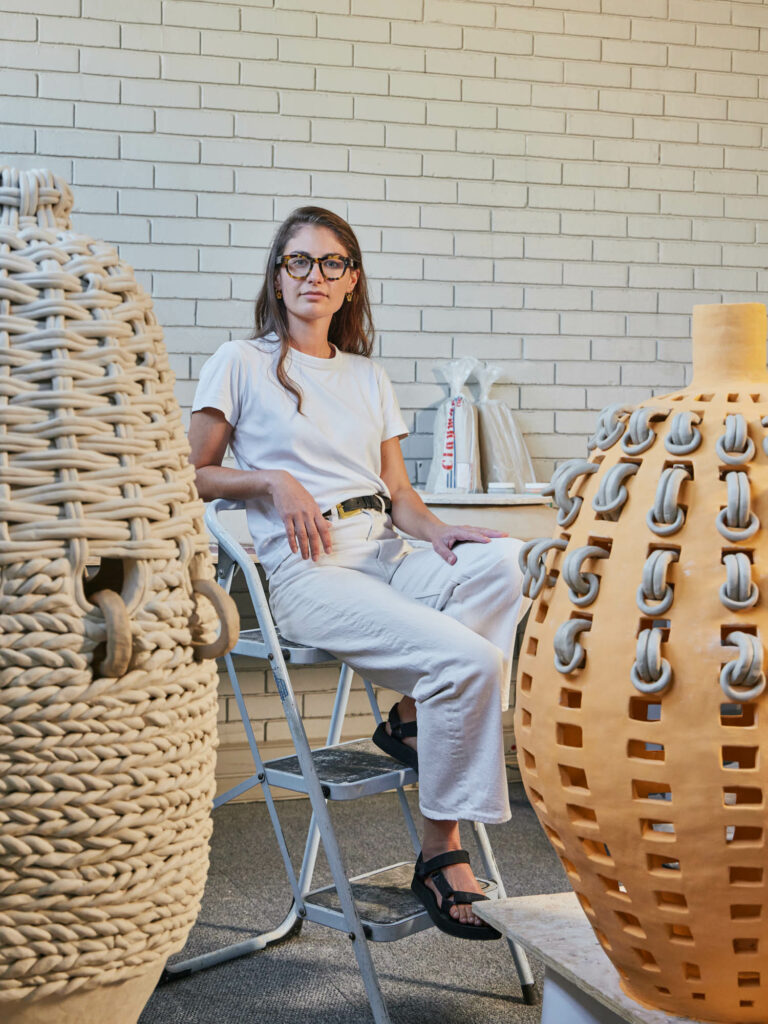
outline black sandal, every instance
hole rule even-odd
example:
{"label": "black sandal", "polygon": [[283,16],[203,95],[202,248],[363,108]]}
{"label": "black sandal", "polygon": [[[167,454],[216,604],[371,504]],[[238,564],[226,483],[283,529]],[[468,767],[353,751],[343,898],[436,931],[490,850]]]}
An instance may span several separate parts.
{"label": "black sandal", "polygon": [[388,717],[391,733],[387,734],[385,722],[381,722],[377,727],[372,737],[373,742],[390,756],[418,772],[418,752],[404,743],[403,739],[417,736],[417,725],[416,721],[404,723],[400,720],[397,702],[390,710]]}
{"label": "black sandal", "polygon": [[[471,940],[495,940],[501,938],[501,933],[489,925],[470,925],[461,923],[450,915],[450,907],[460,904],[468,904],[489,899],[484,895],[473,892],[453,890],[442,872],[442,868],[454,864],[470,862],[469,854],[464,849],[443,853],[424,862],[420,853],[416,863],[414,877],[411,884],[411,889],[423,905],[434,923],[439,929],[453,936]],[[442,897],[439,906],[435,893],[426,885],[425,880],[430,874]]]}

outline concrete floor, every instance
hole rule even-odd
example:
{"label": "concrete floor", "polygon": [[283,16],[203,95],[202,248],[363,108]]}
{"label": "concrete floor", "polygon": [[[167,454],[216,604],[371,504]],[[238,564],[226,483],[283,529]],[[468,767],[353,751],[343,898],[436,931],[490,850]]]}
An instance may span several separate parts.
{"label": "concrete floor", "polygon": [[[280,945],[157,988],[138,1024],[370,1024],[372,1018],[349,940],[341,933],[308,922],[299,935]],[[372,944],[373,956],[393,1024],[533,1024],[540,1020],[540,1008],[524,1006],[512,958],[506,942],[470,942],[454,939],[432,928],[397,942]],[[216,812],[210,872],[201,913],[184,952],[173,960],[183,959],[271,928],[283,918],[290,904],[290,891],[264,804],[229,805]],[[522,784],[511,785],[512,821],[488,829],[509,896],[569,890],[568,882],[525,797]],[[409,858],[411,848],[394,793],[331,806],[346,862],[355,874]],[[310,816],[307,800],[290,800],[278,804],[289,848],[297,862]],[[319,859],[316,884],[331,882],[323,857]],[[466,843],[475,865],[480,864],[468,829]],[[532,960],[533,972],[541,985],[542,967]],[[416,794],[411,792],[412,807],[416,808]]]}

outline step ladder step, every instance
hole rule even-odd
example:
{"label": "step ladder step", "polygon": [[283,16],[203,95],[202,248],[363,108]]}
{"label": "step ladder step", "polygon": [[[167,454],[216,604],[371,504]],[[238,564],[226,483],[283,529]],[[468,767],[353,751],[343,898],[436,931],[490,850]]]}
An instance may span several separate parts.
{"label": "step ladder step", "polygon": [[[414,867],[412,862],[401,862],[350,879],[353,895],[367,937],[373,941],[393,941],[428,928],[432,925],[430,918],[410,888]],[[341,930],[347,930],[335,885],[330,885],[309,893],[305,901],[308,919]],[[479,880],[484,892],[492,899],[496,894],[496,883]]]}
{"label": "step ladder step", "polygon": [[[286,662],[293,664],[304,665],[334,662],[338,660],[335,656],[323,650],[289,641],[279,636],[280,649]],[[241,631],[236,644],[231,654],[256,658],[267,659],[269,652],[261,629],[255,628]]]}
{"label": "step ladder step", "polygon": [[[413,769],[401,764],[381,751],[369,738],[312,750],[312,759],[326,798],[333,800],[349,800],[372,794],[389,791],[401,786],[418,782],[417,774]],[[298,792],[308,792],[297,755],[267,761],[265,765],[268,784]]]}

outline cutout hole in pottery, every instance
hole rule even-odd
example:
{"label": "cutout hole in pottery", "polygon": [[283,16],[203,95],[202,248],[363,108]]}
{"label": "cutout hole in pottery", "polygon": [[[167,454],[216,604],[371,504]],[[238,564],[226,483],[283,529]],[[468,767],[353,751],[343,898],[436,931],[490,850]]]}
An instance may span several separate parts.
{"label": "cutout hole in pottery", "polygon": [[725,806],[762,806],[763,802],[763,798],[762,789],[755,787],[731,786],[723,788],[723,802]]}
{"label": "cutout hole in pottery", "polygon": [[752,703],[745,704],[731,703],[724,703],[720,705],[720,715],[721,725],[731,727],[746,728],[756,726],[758,718],[756,704]]}
{"label": "cutout hole in pottery", "polygon": [[733,866],[729,868],[729,881],[731,885],[740,886],[754,886],[761,885],[763,880],[763,867]]}
{"label": "cutout hole in pottery", "polygon": [[671,801],[672,797],[670,786],[665,783],[655,782],[644,780],[632,780],[632,787],[633,799],[637,799],[646,800],[646,799]]}
{"label": "cutout hole in pottery", "polygon": [[722,760],[723,768],[730,770],[751,770],[756,768],[759,747],[755,746],[746,746],[724,745],[722,748]]}
{"label": "cutout hole in pottery", "polygon": [[663,762],[665,759],[664,745],[641,740],[634,740],[632,739],[628,741],[627,756],[633,758]]}
{"label": "cutout hole in pottery", "polygon": [[582,727],[570,724],[556,723],[556,741],[558,745],[577,748],[581,748],[583,745]]}
{"label": "cutout hole in pottery", "polygon": [[758,847],[762,846],[763,838],[763,830],[760,826],[732,825],[726,825],[725,830],[726,842],[734,846],[753,847]]}
{"label": "cutout hole in pottery", "polygon": [[732,920],[745,920],[747,919],[756,920],[760,918],[762,913],[762,904],[756,904],[750,905],[748,904],[730,905],[730,916]]}
{"label": "cutout hole in pottery", "polygon": [[662,874],[668,871],[680,871],[680,861],[667,855],[649,854],[645,856],[649,872]]}
{"label": "cutout hole in pottery", "polygon": [[684,895],[680,893],[669,891],[655,891],[654,894],[658,906],[663,909],[680,911],[681,910],[687,910],[687,901]]}
{"label": "cutout hole in pottery", "polygon": [[564,788],[568,788],[581,789],[588,793],[587,776],[583,769],[574,766],[562,765],[558,765],[561,781]]}
{"label": "cutout hole in pottery", "polygon": [[751,937],[735,938],[732,942],[733,952],[740,955],[747,954],[754,954],[758,953],[759,947],[759,939]]}
{"label": "cutout hole in pottery", "polygon": [[659,702],[641,697],[630,697],[629,706],[629,717],[634,720],[645,722],[656,722],[661,720],[662,706]]}

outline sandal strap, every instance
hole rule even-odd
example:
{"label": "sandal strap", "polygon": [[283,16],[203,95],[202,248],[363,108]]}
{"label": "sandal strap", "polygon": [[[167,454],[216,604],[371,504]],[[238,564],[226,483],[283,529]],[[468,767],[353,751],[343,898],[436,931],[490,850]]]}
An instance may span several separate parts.
{"label": "sandal strap", "polygon": [[468,852],[462,848],[461,850],[447,851],[432,858],[425,862],[420,853],[416,863],[415,872],[418,877],[423,878],[444,867],[456,864],[464,863],[469,864],[470,860]]}
{"label": "sandal strap", "polygon": [[417,736],[417,725],[416,721],[405,723],[401,721],[398,711],[398,702],[391,707],[388,718],[391,732],[391,734],[395,739],[400,740]]}
{"label": "sandal strap", "polygon": [[489,899],[484,895],[479,893],[457,890],[455,890],[451,898],[451,902],[454,904],[466,904]]}

